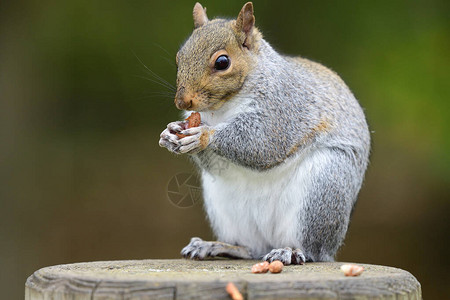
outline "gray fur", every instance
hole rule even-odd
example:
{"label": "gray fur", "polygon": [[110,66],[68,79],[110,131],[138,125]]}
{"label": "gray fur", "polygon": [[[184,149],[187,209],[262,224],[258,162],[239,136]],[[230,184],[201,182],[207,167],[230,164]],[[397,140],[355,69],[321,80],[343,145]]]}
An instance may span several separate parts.
{"label": "gray fur", "polygon": [[[350,214],[358,194],[368,162],[370,140],[368,128],[363,112],[353,95],[338,76],[330,71],[324,75],[308,68],[308,62],[302,63],[279,55],[263,40],[260,50],[257,67],[247,79],[242,89],[243,94],[252,95],[254,111],[239,115],[225,127],[216,131],[211,141],[208,149],[196,155],[200,167],[208,169],[215,154],[228,159],[233,163],[262,172],[286,162],[289,156],[312,148],[325,150],[327,158],[322,166],[310,174],[312,179],[308,192],[306,208],[299,217],[305,225],[299,229],[300,245],[309,261],[332,261],[343,241],[349,224]],[[313,132],[315,126],[322,121],[322,117],[330,123],[330,128],[325,132]],[[297,147],[296,153],[289,152]]]}
{"label": "gray fur", "polygon": [[[329,70],[324,74],[315,69],[311,69],[308,65],[312,64],[321,71],[323,67],[306,60],[301,61],[281,56],[273,50],[271,46],[263,40],[258,54],[256,67],[248,77],[239,93],[252,96],[253,101],[251,105],[254,111],[243,113],[234,119],[225,127],[216,131],[208,149],[219,155],[227,158],[240,165],[261,171],[277,166],[288,158],[292,149],[298,147],[298,152],[312,144],[317,147],[335,148],[355,156],[356,162],[360,167],[359,173],[363,176],[368,160],[370,141],[367,124],[361,108],[351,92],[337,75]],[[304,141],[305,137],[310,135],[323,118],[330,123],[330,131],[325,135],[314,135],[311,139]]]}
{"label": "gray fur", "polygon": [[[273,238],[273,233],[261,229],[277,231],[279,219],[271,219],[270,211],[265,215],[261,215],[262,208],[248,205],[249,209],[255,208],[256,214],[241,215],[252,219],[247,223],[255,224],[255,228],[243,228],[235,233],[252,236],[251,232],[257,232],[263,240],[253,246],[251,238],[239,244],[248,248],[253,258],[260,258],[265,254],[264,259],[270,261],[278,259],[286,264],[310,261],[332,261],[343,241],[349,224],[350,215],[363,181],[370,150],[370,135],[363,111],[354,96],[338,75],[321,65],[302,58],[293,58],[280,55],[264,40],[260,39],[254,51],[249,51],[250,71],[237,94],[226,101],[225,105],[243,108],[237,114],[218,125],[205,123],[194,133],[213,132],[205,149],[199,149],[196,137],[185,141],[176,139],[167,128],[161,135],[160,145],[175,153],[190,153],[202,172],[204,182],[209,173],[219,180],[228,180],[226,175],[213,169],[220,162],[226,161],[228,166],[243,179],[235,186],[231,185],[227,187],[230,191],[252,183],[252,176],[263,178],[274,175],[270,172],[279,168],[304,168],[302,159],[309,157],[314,164],[308,171],[308,178],[300,182],[302,194],[297,194],[299,189],[286,191],[283,184],[273,185],[274,189],[289,200],[298,196],[299,213],[289,220],[296,233],[296,242],[280,245],[285,238],[282,234]],[[217,247],[213,242],[194,240],[182,250],[183,256],[193,258],[221,255],[246,258],[246,252],[231,250],[242,238],[237,235],[231,236],[226,224],[218,221],[218,214],[225,213],[214,208],[214,199],[207,198],[205,202],[207,212],[215,233],[233,245]],[[195,30],[193,35],[180,50],[181,59],[187,59],[192,52],[194,57],[200,57],[200,51],[214,52],[224,45],[216,43],[209,46],[202,40],[201,49],[194,46],[200,32]],[[230,24],[221,20],[204,26],[211,36],[213,31],[224,32],[223,27]],[[191,61],[192,67],[186,76],[192,81],[206,64]],[[273,224],[268,227],[258,225],[256,215]],[[290,175],[277,175],[277,182],[291,182]],[[269,205],[273,199],[260,198],[257,205]],[[179,125],[176,121],[167,127],[180,133]],[[209,195],[210,186],[204,185],[204,194]],[[282,212],[290,207],[274,207]],[[243,193],[241,201],[249,201]],[[227,35],[221,42],[231,40]],[[190,66],[183,61],[184,69]],[[182,79],[179,72],[179,81],[188,82]],[[244,105],[242,99],[248,100]]]}

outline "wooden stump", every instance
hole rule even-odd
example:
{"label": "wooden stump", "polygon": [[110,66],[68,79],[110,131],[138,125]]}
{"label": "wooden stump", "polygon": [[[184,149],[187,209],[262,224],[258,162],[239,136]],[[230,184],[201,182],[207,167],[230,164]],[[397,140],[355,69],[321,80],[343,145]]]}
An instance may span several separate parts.
{"label": "wooden stump", "polygon": [[233,282],[246,299],[421,299],[420,283],[408,272],[397,268],[365,264],[360,264],[365,270],[359,277],[345,277],[340,270],[341,263],[310,263],[298,266],[285,266],[281,274],[252,274],[249,269],[257,261],[245,260],[224,260],[195,261],[185,260],[144,260],[96,262],[61,265],[43,268],[37,271],[26,280],[25,299],[136,299],[230,299],[224,288],[228,282]]}

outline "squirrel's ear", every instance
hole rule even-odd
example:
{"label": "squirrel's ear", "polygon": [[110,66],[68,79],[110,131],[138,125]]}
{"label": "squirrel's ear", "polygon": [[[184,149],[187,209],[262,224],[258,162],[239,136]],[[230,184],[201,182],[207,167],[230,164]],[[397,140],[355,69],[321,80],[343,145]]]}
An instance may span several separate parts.
{"label": "squirrel's ear", "polygon": [[208,22],[208,18],[206,14],[206,8],[203,8],[201,4],[197,2],[194,7],[193,11],[194,27],[195,28],[201,27],[202,26]]}
{"label": "squirrel's ear", "polygon": [[253,6],[252,2],[247,2],[243,7],[240,12],[237,18],[236,23],[236,29],[242,31],[247,35],[252,32],[251,31],[255,23],[255,18],[253,14]]}

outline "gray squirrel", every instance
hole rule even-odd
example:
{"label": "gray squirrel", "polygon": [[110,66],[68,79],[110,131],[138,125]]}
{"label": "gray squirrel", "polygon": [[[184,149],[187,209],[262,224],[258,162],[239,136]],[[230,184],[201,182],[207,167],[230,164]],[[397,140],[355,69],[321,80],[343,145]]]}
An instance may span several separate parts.
{"label": "gray squirrel", "polygon": [[[363,111],[352,93],[336,73],[319,64],[300,57],[289,57],[278,54],[264,39],[256,27],[252,2],[247,2],[235,20],[216,19],[208,20],[205,9],[197,2],[194,7],[194,31],[176,55],[177,71],[177,90],[174,104],[188,115],[190,110],[200,112],[202,122],[200,126],[185,129],[182,121],[171,122],[161,134],[159,144],[175,154],[188,153],[200,169],[205,208],[214,233],[219,241],[207,241],[194,237],[181,253],[185,258],[200,259],[219,256],[248,259],[279,260],[286,265],[303,263],[309,261],[333,261],[336,253],[344,240],[353,207],[362,184],[370,150],[370,135]],[[227,161],[226,168],[219,170],[213,166],[222,160]],[[187,135],[181,138],[176,133]]]}

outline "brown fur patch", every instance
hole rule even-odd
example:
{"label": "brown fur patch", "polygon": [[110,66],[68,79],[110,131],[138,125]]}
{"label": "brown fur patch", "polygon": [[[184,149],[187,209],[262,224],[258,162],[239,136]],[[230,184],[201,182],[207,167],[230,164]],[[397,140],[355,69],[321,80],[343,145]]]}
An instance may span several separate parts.
{"label": "brown fur patch", "polygon": [[328,130],[331,126],[331,124],[326,119],[322,119],[317,126],[313,128],[313,132],[318,133],[324,132],[328,131]]}
{"label": "brown fur patch", "polygon": [[202,131],[200,138],[200,145],[202,150],[206,149],[206,148],[209,144],[210,136],[212,136],[214,134],[215,130],[213,129],[209,130],[206,130]]}
{"label": "brown fur patch", "polygon": [[297,144],[293,146],[289,151],[287,155],[288,157],[297,152],[298,148],[299,148],[299,144]]}
{"label": "brown fur patch", "polygon": [[292,155],[297,152],[297,151],[300,146],[308,144],[311,141],[318,135],[322,133],[328,132],[331,128],[332,126],[330,122],[327,119],[323,118],[316,126],[312,128],[310,132],[305,135],[298,144],[294,145],[289,151],[287,155],[288,157]]}

